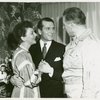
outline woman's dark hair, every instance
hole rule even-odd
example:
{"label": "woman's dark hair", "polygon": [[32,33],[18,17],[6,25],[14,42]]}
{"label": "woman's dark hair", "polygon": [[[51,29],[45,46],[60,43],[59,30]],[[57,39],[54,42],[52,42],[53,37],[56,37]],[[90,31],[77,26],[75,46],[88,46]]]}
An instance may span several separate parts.
{"label": "woman's dark hair", "polygon": [[7,39],[8,48],[12,50],[15,50],[17,46],[17,42],[16,41],[13,33],[9,33]]}
{"label": "woman's dark hair", "polygon": [[45,17],[41,19],[40,20],[37,25],[37,28],[41,30],[42,30],[43,24],[42,23],[43,21],[52,22],[54,25],[54,22],[51,18],[47,17]]}
{"label": "woman's dark hair", "polygon": [[[21,41],[22,43],[21,37],[26,35],[25,32],[26,34],[26,29],[29,28],[33,28],[33,24],[31,22],[27,21],[23,21],[19,23],[14,27],[13,32],[8,35],[8,39],[7,40],[9,46],[11,46],[9,47],[14,49],[18,47],[19,44],[20,46]],[[12,38],[12,39],[11,40],[11,38]]]}
{"label": "woman's dark hair", "polygon": [[77,24],[84,25],[86,24],[86,17],[84,13],[82,12],[83,11],[76,7],[70,7],[72,8],[68,8],[63,12],[63,16],[64,16],[66,21],[72,21]]}

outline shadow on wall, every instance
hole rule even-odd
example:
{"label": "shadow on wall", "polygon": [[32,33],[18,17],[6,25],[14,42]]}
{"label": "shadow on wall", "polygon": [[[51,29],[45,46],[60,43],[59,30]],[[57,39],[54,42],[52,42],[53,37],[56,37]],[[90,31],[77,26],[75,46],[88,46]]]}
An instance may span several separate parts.
{"label": "shadow on wall", "polygon": [[70,38],[67,32],[64,31],[63,26],[63,21],[62,17],[59,18],[59,22],[58,25],[59,23],[58,31],[58,35],[60,38],[62,42],[63,40],[63,43],[67,45],[69,43],[70,39]]}

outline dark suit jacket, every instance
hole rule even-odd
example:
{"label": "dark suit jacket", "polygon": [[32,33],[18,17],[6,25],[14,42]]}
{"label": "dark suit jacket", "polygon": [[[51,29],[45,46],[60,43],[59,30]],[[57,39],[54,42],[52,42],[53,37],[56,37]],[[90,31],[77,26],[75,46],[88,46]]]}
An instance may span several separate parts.
{"label": "dark suit jacket", "polygon": [[[54,41],[52,41],[52,43],[46,55],[45,60],[45,61],[49,63],[52,68],[53,66],[54,72],[52,77],[51,77],[47,74],[43,73],[42,76],[42,80],[39,85],[40,85],[40,91],[41,97],[63,97],[64,89],[63,91],[64,87],[63,88],[62,76],[61,78],[63,71],[63,55],[65,51],[65,46],[62,44],[58,43]],[[33,61],[35,64],[36,68],[38,68],[38,65],[42,59],[43,58],[40,46],[40,44],[38,41],[37,44],[31,46],[30,51]],[[54,61],[57,57],[58,57],[62,58],[60,59],[62,60]]]}

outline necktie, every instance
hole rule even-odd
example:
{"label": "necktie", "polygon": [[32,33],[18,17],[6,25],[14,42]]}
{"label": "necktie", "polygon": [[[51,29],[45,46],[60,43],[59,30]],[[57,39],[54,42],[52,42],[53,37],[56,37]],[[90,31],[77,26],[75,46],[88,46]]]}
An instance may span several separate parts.
{"label": "necktie", "polygon": [[42,50],[43,55],[43,59],[45,59],[46,54],[47,50],[46,46],[47,44],[48,43],[44,43],[44,46]]}

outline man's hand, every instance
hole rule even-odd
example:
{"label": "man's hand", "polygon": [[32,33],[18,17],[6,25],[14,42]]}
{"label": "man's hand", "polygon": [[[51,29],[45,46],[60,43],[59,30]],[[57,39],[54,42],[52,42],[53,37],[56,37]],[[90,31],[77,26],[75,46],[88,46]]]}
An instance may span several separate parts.
{"label": "man's hand", "polygon": [[34,73],[37,77],[36,84],[38,84],[41,80],[41,75],[42,73],[37,69]]}
{"label": "man's hand", "polygon": [[47,62],[42,60],[39,64],[38,68],[40,72],[44,73],[53,74],[53,69]]}

